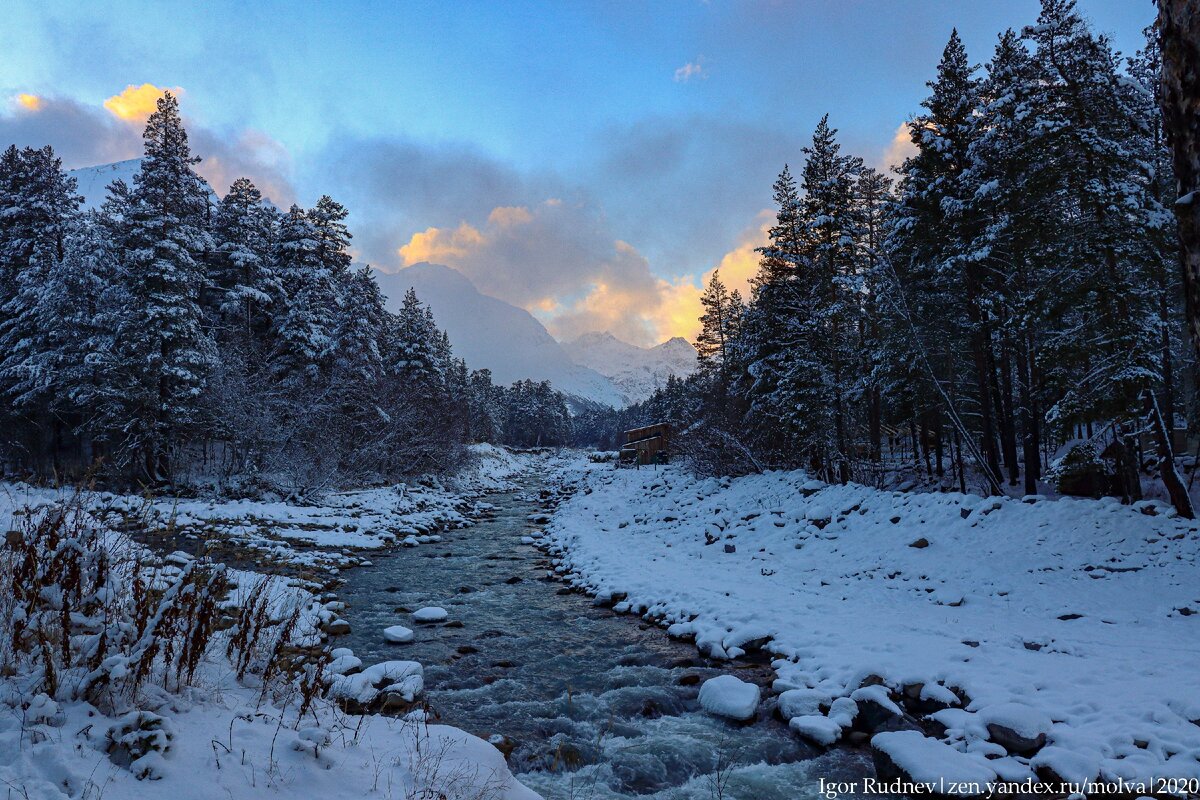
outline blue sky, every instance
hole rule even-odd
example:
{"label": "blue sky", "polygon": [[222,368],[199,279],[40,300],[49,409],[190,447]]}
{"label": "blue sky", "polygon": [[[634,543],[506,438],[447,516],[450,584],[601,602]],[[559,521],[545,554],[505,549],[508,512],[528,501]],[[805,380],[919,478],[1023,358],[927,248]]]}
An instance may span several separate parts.
{"label": "blue sky", "polygon": [[[726,271],[747,271],[770,197],[770,183],[785,160],[795,161],[821,114],[829,112],[846,148],[874,164],[887,164],[898,126],[917,109],[951,28],[957,25],[974,60],[986,61],[998,32],[1034,21],[1037,1],[617,2],[61,3],[9,1],[0,35],[0,91],[10,99],[23,92],[46,100],[36,109],[17,103],[0,112],[0,134],[16,139],[40,136],[61,149],[69,167],[136,153],[135,119],[113,121],[101,103],[131,86],[179,87],[194,143],[217,183],[246,171],[283,200],[308,204],[327,192],[352,208],[359,257],[389,271],[424,255],[457,265],[485,290],[535,311],[562,337],[606,327],[642,343],[683,331],[702,274],[727,259]],[[1126,54],[1141,46],[1141,30],[1155,15],[1150,0],[1080,0],[1080,10]],[[68,130],[89,124],[99,131],[72,136]]]}

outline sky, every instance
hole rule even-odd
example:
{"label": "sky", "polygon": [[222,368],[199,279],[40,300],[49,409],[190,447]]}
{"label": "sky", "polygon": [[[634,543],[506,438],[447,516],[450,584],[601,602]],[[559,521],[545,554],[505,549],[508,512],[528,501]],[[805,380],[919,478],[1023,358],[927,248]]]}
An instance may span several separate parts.
{"label": "sky", "polygon": [[[350,208],[356,259],[390,273],[424,260],[451,265],[468,275],[480,290],[530,310],[561,340],[599,329],[641,346],[696,333],[700,290],[716,267],[729,285],[746,288],[771,216],[771,183],[786,162],[796,167],[819,119],[828,112],[844,149],[883,169],[902,160],[908,145],[902,126],[919,108],[951,28],[957,27],[974,62],[987,62],[998,33],[1036,20],[1038,0],[765,0],[417,2],[70,2],[6,0],[0,46],[0,146],[52,144],[68,169],[140,156],[140,129],[162,89],[177,91],[201,172],[221,193],[236,176],[248,175],[278,204],[310,205],[327,193]],[[1133,54],[1155,12],[1152,0],[1079,0],[1079,10],[1124,53]]]}

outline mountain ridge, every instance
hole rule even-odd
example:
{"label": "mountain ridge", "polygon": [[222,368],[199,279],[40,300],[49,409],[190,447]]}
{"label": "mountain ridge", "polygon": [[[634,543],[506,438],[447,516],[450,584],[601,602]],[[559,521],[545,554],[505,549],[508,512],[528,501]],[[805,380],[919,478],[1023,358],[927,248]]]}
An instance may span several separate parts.
{"label": "mountain ridge", "polygon": [[420,300],[430,306],[437,324],[447,333],[455,352],[473,369],[488,368],[497,384],[509,384],[521,379],[549,380],[557,390],[580,401],[619,407],[625,404],[624,394],[608,378],[593,370],[573,362],[562,346],[528,311],[480,292],[467,276],[447,266],[422,262],[393,273],[374,270],[374,275],[392,310],[397,309],[409,287],[413,288]]}

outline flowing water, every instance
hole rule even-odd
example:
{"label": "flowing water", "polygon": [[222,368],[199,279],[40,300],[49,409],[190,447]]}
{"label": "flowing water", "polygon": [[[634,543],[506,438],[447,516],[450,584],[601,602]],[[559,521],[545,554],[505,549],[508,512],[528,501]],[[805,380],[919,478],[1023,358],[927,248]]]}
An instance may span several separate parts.
{"label": "flowing water", "polygon": [[[816,796],[818,777],[841,780],[872,774],[869,759],[859,752],[838,749],[820,756],[764,711],[754,724],[737,725],[701,712],[697,699],[699,682],[725,671],[766,686],[772,677],[767,664],[707,662],[691,646],[669,640],[663,631],[633,616],[618,616],[548,578],[544,555],[520,539],[536,527],[527,520],[539,507],[528,493],[502,493],[485,498],[496,510],[473,527],[444,533],[442,542],[373,557],[373,566],[352,570],[338,596],[350,605],[345,614],[354,632],[338,639],[367,664],[386,659],[412,659],[425,665],[426,698],[441,720],[486,738],[497,735],[518,778],[548,800],[624,798],[767,800]],[[448,610],[448,624],[415,625],[409,612],[431,604]],[[384,643],[382,629],[397,623],[416,630],[414,643]]]}

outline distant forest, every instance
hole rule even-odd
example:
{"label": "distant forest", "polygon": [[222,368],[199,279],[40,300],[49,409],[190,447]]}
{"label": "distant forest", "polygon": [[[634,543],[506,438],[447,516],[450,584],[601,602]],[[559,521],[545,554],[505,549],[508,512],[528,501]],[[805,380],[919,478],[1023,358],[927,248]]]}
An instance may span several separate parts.
{"label": "distant forest", "polygon": [[9,148],[0,155],[0,462],[8,475],[74,480],[85,472],[128,487],[201,482],[227,487],[253,483],[296,491],[452,469],[463,460],[468,442],[494,442],[523,446],[564,444],[572,426],[564,398],[547,383],[523,381],[507,388],[494,385],[488,370],[469,371],[412,290],[391,314],[368,268],[352,268],[345,208],[325,195],[310,209],[276,210],[247,178],[238,179],[218,202],[198,175],[175,97],[167,93],[144,131],[145,155],[131,185],[114,182],[101,209],[81,212],[82,199],[51,148]]}
{"label": "distant forest", "polygon": [[615,415],[599,411],[576,421],[577,436],[614,442],[616,430],[657,421],[675,422],[680,448],[697,468],[719,473],[802,467],[829,481],[877,481],[883,461],[904,461],[910,474],[947,487],[998,494],[1007,485],[1035,495],[1061,449],[1074,442],[1068,463],[1112,477],[1102,491],[1130,500],[1141,498],[1140,475],[1161,475],[1181,511],[1191,512],[1173,462],[1171,434],[1177,424],[1196,419],[1195,364],[1185,329],[1180,247],[1172,207],[1178,194],[1160,108],[1160,49],[1154,28],[1146,30],[1146,48],[1124,59],[1083,21],[1070,0],[1044,0],[1036,24],[1000,34],[988,64],[978,67],[952,32],[921,108],[907,125],[915,152],[898,167],[895,181],[842,150],[828,116],[819,122],[796,174],[786,165],[773,186],[776,216],[748,299],[726,289],[717,273],[704,291],[699,373],[670,383],[644,403]]}

